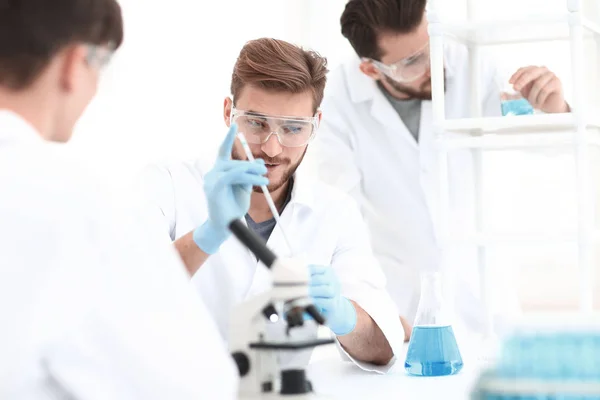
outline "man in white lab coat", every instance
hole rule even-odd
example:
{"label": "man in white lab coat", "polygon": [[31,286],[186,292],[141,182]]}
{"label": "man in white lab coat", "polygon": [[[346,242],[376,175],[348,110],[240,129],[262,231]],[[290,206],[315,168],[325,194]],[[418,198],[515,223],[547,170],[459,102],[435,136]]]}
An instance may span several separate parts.
{"label": "man in white lab coat", "polygon": [[[229,314],[234,307],[269,288],[270,276],[267,269],[229,233],[227,226],[231,220],[240,218],[254,231],[260,235],[279,256],[298,257],[311,266],[311,295],[317,307],[327,319],[327,324],[337,339],[341,352],[364,369],[385,372],[393,365],[404,339],[404,333],[393,302],[385,290],[385,278],[372,254],[359,209],[351,197],[314,179],[303,159],[322,117],[319,108],[326,80],[326,60],[315,53],[276,39],[260,39],[246,43],[234,68],[231,86],[233,98],[225,98],[223,116],[226,125],[232,127],[223,144],[216,162],[205,163],[201,160],[165,166],[152,166],[142,173],[140,180],[144,195],[159,215],[165,234],[169,234],[192,276],[192,280],[216,320],[224,338],[242,332],[228,332]],[[266,183],[282,219],[278,226],[258,185]],[[256,162],[248,162],[240,142],[235,139],[236,126],[246,137]],[[292,249],[287,247],[281,228],[285,230]],[[316,335],[316,327],[311,323],[308,334]]]}
{"label": "man in white lab coat", "polygon": [[[419,297],[419,272],[440,266],[441,255],[437,240],[439,224],[439,190],[438,171],[433,142],[428,27],[425,15],[426,0],[349,0],[341,17],[341,30],[356,52],[355,56],[331,73],[322,107],[325,118],[315,145],[319,148],[320,176],[327,182],[353,195],[359,202],[369,228],[374,251],[387,277],[389,290],[401,313],[412,320],[415,316]],[[478,332],[484,327],[484,312],[478,288],[478,276],[474,250],[455,248],[448,255],[456,296],[455,311],[467,328]],[[558,78],[545,68],[532,66],[519,69],[509,81],[537,109],[550,113],[569,112]],[[445,50],[446,118],[464,118],[470,116],[470,77],[467,48],[447,41]],[[474,226],[473,159],[469,151],[455,151],[449,155],[452,228]],[[484,116],[501,116],[500,93],[495,80],[497,75],[495,67],[488,62],[482,62],[481,69],[482,108]],[[503,318],[511,314],[502,310],[496,315]]]}
{"label": "man in white lab coat", "polygon": [[237,371],[204,304],[189,286],[189,279],[175,251],[145,226],[144,219],[117,202],[104,184],[67,155],[63,142],[70,140],[73,126],[95,93],[100,73],[113,51],[120,46],[123,35],[121,12],[115,0],[16,0],[0,5],[0,319],[0,398],[5,399],[232,399],[236,398]]}

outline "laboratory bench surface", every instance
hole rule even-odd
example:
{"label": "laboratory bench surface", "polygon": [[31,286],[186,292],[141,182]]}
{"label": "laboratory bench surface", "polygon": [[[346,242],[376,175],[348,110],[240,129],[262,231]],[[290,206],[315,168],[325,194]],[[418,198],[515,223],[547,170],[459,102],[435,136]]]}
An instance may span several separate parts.
{"label": "laboratory bench surface", "polygon": [[471,391],[484,364],[471,355],[463,354],[464,368],[456,375],[440,377],[418,377],[408,375],[404,369],[404,358],[408,345],[405,343],[404,350],[391,371],[386,374],[381,374],[363,371],[353,364],[349,362],[342,361],[336,349],[328,349],[315,354],[307,370],[308,377],[312,382],[315,393],[321,396],[318,400],[363,400],[368,399],[389,400],[394,399],[437,400],[441,399],[466,400],[470,398]]}

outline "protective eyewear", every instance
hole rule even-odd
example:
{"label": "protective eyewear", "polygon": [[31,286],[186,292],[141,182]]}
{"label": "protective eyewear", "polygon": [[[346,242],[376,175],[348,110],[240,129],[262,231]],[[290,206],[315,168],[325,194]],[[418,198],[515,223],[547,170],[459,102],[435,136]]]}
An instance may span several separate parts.
{"label": "protective eyewear", "polygon": [[231,121],[237,124],[238,131],[244,133],[248,143],[255,144],[263,144],[267,142],[272,135],[276,135],[278,141],[282,146],[289,147],[300,147],[306,145],[314,138],[318,125],[318,116],[308,117],[298,117],[268,116],[263,114],[241,110],[233,108],[231,114]]}
{"label": "protective eyewear", "polygon": [[86,62],[92,67],[98,68],[100,70],[104,69],[110,61],[114,53],[115,49],[114,44],[110,43],[107,45],[103,45],[87,44],[87,51]]}
{"label": "protective eyewear", "polygon": [[414,81],[423,76],[428,70],[430,66],[430,52],[429,41],[423,48],[412,55],[390,65],[385,64],[379,61],[371,59],[363,59],[372,63],[383,73],[390,78],[400,83],[409,83]]}

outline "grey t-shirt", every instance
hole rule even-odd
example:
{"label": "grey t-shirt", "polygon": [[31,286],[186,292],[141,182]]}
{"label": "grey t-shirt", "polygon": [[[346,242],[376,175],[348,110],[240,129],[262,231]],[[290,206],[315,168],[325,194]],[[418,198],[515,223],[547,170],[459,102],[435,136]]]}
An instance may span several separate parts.
{"label": "grey t-shirt", "polygon": [[410,99],[402,100],[394,98],[379,82],[378,84],[380,89],[385,96],[396,111],[405,125],[417,142],[419,138],[419,132],[421,112],[421,99]]}
{"label": "grey t-shirt", "polygon": [[[268,240],[276,224],[275,218],[270,219],[259,223],[254,222],[248,213],[247,215],[246,213],[245,218],[249,228],[263,238],[264,242],[268,241]],[[291,199],[291,195],[293,186],[293,179],[292,177],[288,190],[283,206],[280,213],[283,213],[283,211]]]}

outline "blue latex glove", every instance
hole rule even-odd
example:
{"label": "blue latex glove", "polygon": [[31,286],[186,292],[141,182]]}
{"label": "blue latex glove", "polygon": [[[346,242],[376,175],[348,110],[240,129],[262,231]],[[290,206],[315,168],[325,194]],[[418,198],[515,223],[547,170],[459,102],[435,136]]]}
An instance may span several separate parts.
{"label": "blue latex glove", "polygon": [[310,273],[309,293],[312,298],[317,309],[326,319],[326,325],[338,336],[344,335],[353,331],[357,322],[357,314],[354,305],[346,298],[341,295],[341,289],[339,281],[332,267],[328,266],[309,265]]}
{"label": "blue latex glove", "polygon": [[268,185],[268,179],[264,176],[268,171],[263,161],[259,159],[254,162],[235,160],[231,160],[232,149],[237,133],[237,126],[233,123],[220,148],[217,160],[212,169],[204,176],[204,189],[207,199],[209,216],[206,222],[193,232],[193,239],[200,249],[209,254],[214,254],[225,240],[230,236],[229,225],[233,220],[242,218],[248,211],[253,186]]}

